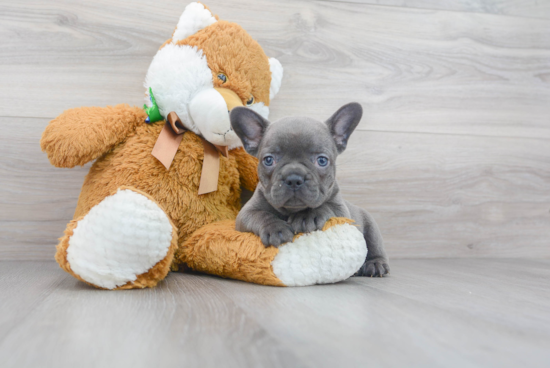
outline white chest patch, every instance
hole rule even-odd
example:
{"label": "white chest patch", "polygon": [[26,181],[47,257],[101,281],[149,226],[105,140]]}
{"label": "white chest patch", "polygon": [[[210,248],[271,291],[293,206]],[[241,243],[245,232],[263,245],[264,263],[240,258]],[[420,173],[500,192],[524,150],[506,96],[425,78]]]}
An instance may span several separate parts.
{"label": "white chest patch", "polygon": [[69,247],[67,251],[67,259],[72,270],[86,281],[104,288],[111,289],[135,280],[137,276],[146,272],[166,256],[172,240],[172,225],[163,210],[155,203],[146,197],[131,190],[126,189],[104,199],[101,203],[94,207],[90,211],[78,224],[69,240]]}
{"label": "white chest patch", "polygon": [[286,286],[304,286],[339,282],[351,277],[364,263],[367,253],[366,243],[362,233],[354,226],[347,224],[340,224],[332,227],[325,231],[317,231],[303,235],[293,242],[280,246],[278,254],[272,262],[273,272]]}

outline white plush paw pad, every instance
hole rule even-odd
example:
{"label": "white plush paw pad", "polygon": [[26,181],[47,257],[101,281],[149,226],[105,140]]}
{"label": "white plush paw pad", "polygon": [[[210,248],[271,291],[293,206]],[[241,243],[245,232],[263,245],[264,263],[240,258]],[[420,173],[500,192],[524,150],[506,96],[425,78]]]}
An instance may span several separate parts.
{"label": "white plush paw pad", "polygon": [[279,251],[272,264],[274,274],[287,286],[303,286],[319,284],[335,283],[351,277],[363,264],[366,258],[367,250],[366,243],[362,233],[354,226],[347,224],[333,226],[326,231],[317,231],[301,236],[293,242],[279,247]]}
{"label": "white plush paw pad", "polygon": [[135,280],[137,276],[146,272],[167,255],[172,239],[172,225],[163,210],[155,203],[146,197],[131,190],[120,190],[115,194],[105,198],[101,203],[94,207],[90,211],[78,224],[69,240],[69,246],[67,252],[67,259],[72,270],[87,282],[104,288],[111,289]]}

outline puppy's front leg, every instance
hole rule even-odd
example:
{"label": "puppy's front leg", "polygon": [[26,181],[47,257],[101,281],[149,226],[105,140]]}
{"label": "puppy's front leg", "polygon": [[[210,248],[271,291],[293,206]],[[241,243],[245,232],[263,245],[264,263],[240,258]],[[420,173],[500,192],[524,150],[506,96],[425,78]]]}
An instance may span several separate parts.
{"label": "puppy's front leg", "polygon": [[337,217],[334,210],[332,209],[330,205],[323,205],[317,208],[310,208],[290,215],[287,222],[292,228],[295,233],[308,233],[317,230],[322,230],[327,220],[332,217]]}
{"label": "puppy's front leg", "polygon": [[271,212],[259,210],[241,211],[237,217],[236,230],[244,232],[251,232],[260,237],[262,242],[266,247],[270,245],[276,246],[292,241],[294,236],[292,229],[287,223]]}

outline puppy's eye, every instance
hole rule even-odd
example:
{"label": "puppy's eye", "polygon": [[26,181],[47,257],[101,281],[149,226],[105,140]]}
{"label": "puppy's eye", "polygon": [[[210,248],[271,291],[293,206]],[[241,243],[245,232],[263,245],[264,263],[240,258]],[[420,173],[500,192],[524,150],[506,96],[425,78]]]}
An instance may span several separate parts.
{"label": "puppy's eye", "polygon": [[254,102],[254,98],[252,95],[249,100],[246,101],[246,105],[249,106],[253,104]]}
{"label": "puppy's eye", "polygon": [[222,81],[222,85],[223,84],[227,82],[227,76],[225,74],[221,73],[217,75],[218,79]]}
{"label": "puppy's eye", "polygon": [[267,156],[263,158],[263,162],[265,166],[272,166],[274,164],[274,160],[273,156]]}
{"label": "puppy's eye", "polygon": [[323,156],[319,156],[317,159],[317,161],[318,165],[322,167],[326,167],[328,165],[329,161],[329,159],[327,157]]}

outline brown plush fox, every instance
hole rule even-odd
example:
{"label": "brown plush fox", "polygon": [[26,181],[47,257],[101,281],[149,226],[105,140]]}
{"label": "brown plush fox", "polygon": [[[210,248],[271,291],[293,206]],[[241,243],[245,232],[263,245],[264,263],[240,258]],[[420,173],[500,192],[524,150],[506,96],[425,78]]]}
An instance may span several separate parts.
{"label": "brown plush fox", "polygon": [[[282,66],[276,59],[267,57],[259,44],[237,24],[220,20],[201,3],[191,3],[186,7],[171,38],[161,46],[150,65],[145,82],[147,92],[145,109],[123,105],[103,108],[85,107],[68,110],[50,122],[41,139],[41,146],[54,166],[69,168],[96,160],[85,179],[74,217],[57,247],[56,259],[62,268],[78,279],[100,288],[117,289],[153,287],[181,264],[199,271],[269,285],[304,285],[339,281],[352,275],[365,259],[365,245],[359,232],[342,219],[327,223],[327,231],[303,236],[281,248],[265,248],[253,234],[234,231],[234,220],[240,208],[241,186],[253,191],[257,183],[257,160],[245,152],[229,121],[228,110],[235,106],[248,106],[267,118],[270,100],[278,93],[282,78]],[[357,258],[358,266],[347,264],[336,271],[330,262],[308,269],[309,277],[295,263],[302,258],[308,263],[312,252],[322,252],[321,242],[331,247],[344,243],[358,244],[352,257],[344,251],[342,257]],[[198,195],[210,146],[217,147],[222,154],[214,149],[218,178],[214,191]],[[170,136],[176,147],[167,164],[152,154],[159,143],[161,152],[169,144],[160,140],[164,133]]]}

